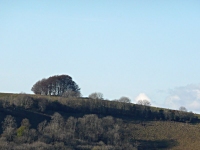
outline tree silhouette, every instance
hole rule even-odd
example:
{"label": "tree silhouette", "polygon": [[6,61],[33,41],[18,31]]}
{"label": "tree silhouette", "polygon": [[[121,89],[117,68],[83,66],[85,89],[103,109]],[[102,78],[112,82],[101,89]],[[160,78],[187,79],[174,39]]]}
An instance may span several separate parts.
{"label": "tree silhouette", "polygon": [[45,78],[41,80],[40,80],[34,84],[31,90],[36,94],[45,95],[62,96],[64,92],[65,92],[69,90],[80,94],[80,89],[78,85],[74,82],[70,76],[66,75],[54,75],[56,76],[52,76],[46,79]]}

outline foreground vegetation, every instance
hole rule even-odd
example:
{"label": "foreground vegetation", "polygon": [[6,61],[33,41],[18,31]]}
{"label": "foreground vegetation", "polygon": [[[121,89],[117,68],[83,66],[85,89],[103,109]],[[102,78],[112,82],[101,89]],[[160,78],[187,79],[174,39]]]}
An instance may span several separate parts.
{"label": "foreground vegetation", "polygon": [[199,140],[200,142],[200,130],[199,119],[196,114],[185,112],[152,107],[120,102],[85,98],[66,98],[55,96],[28,95],[26,94],[12,94],[0,93],[0,118],[2,123],[0,143],[0,149],[17,149],[21,150],[34,149],[44,149],[89,150],[123,150],[140,149],[138,150],[163,149],[187,150],[189,149],[196,150],[200,149]]}

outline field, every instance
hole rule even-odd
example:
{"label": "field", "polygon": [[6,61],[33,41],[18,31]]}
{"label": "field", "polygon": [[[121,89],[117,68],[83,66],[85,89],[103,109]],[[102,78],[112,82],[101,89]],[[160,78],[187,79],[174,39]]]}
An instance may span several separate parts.
{"label": "field", "polygon": [[[166,117],[168,112],[175,111],[173,110],[159,108],[138,106],[134,104],[125,104],[123,103],[105,100],[96,100],[85,98],[67,98],[46,96],[22,94],[0,93],[0,100],[1,104],[0,111],[1,115],[0,119],[1,123],[7,115],[11,115],[15,117],[17,122],[17,127],[19,130],[22,119],[27,118],[37,134],[38,124],[46,119],[50,123],[46,127],[50,128],[52,117],[57,111],[66,121],[71,117],[77,118],[80,121],[92,117],[97,120],[98,127],[97,130],[102,128],[102,134],[98,132],[94,139],[93,138],[88,140],[88,135],[81,130],[80,126],[77,125],[77,133],[73,132],[74,141],[79,140],[79,146],[75,145],[71,145],[71,149],[85,149],[116,149],[116,145],[114,140],[110,143],[105,140],[109,140],[108,136],[105,132],[105,127],[109,125],[104,124],[104,120],[109,116],[113,117],[116,125],[119,125],[118,129],[113,129],[117,127],[113,124],[108,131],[113,137],[117,134],[119,137],[118,141],[129,143],[125,145],[121,144],[121,149],[127,149],[129,144],[130,149],[147,150],[165,149],[178,150],[200,150],[200,133],[199,114],[193,114],[192,119],[186,120],[183,121],[180,117],[177,120],[177,116],[173,120]],[[1,142],[6,142],[2,138],[6,135],[1,128]],[[91,125],[87,130],[88,134],[96,128]],[[97,144],[102,142],[102,140],[105,145],[101,147]],[[38,139],[29,144],[33,144],[40,139],[38,135]],[[16,142],[17,134],[13,141]],[[90,126],[86,122],[85,127]],[[70,144],[64,141],[64,145]],[[177,114],[181,114],[180,112],[176,112]],[[80,135],[78,131],[82,131]],[[92,116],[89,114],[96,114]],[[110,132],[111,128],[113,133]],[[163,119],[163,115],[165,114]]]}

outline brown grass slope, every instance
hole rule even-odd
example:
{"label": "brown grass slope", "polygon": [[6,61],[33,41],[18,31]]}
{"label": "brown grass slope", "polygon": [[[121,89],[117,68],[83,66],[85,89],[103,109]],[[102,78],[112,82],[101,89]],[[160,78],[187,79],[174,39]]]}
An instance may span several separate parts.
{"label": "brown grass slope", "polygon": [[131,131],[131,135],[137,142],[138,140],[139,146],[141,143],[141,149],[161,149],[163,148],[175,150],[199,150],[200,148],[200,126],[197,122],[197,124],[192,124],[176,122],[166,121],[152,121],[148,122],[143,122],[146,123],[142,125],[132,122],[130,122],[128,127],[132,132]]}

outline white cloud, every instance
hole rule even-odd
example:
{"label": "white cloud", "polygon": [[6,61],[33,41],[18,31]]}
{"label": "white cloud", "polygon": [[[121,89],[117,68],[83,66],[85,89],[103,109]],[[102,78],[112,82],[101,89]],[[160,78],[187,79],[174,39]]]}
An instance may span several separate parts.
{"label": "white cloud", "polygon": [[176,109],[179,105],[181,99],[180,98],[178,95],[173,95],[169,96],[165,102],[165,105],[172,109]]}
{"label": "white cloud", "polygon": [[187,108],[187,110],[196,112],[200,112],[200,84],[198,85],[193,84],[185,86],[176,88],[172,90],[170,90],[169,95],[166,99],[165,102],[165,106],[172,109],[179,109],[179,107],[183,106]]}
{"label": "white cloud", "polygon": [[151,100],[145,93],[141,93],[135,98],[135,102],[138,102],[138,100],[149,100],[147,101],[151,102]]}
{"label": "white cloud", "polygon": [[189,106],[191,109],[196,110],[200,110],[199,107],[200,109],[200,102],[198,101],[193,101]]}

